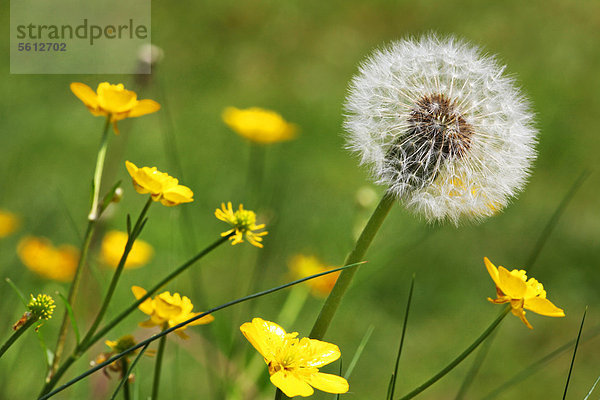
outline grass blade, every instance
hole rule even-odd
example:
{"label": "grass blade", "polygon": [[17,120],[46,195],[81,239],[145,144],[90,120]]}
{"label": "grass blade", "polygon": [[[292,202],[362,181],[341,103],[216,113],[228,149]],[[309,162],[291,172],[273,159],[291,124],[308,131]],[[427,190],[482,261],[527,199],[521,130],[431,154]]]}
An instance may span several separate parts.
{"label": "grass blade", "polygon": [[8,283],[18,296],[25,307],[27,308],[28,304],[27,298],[24,295],[16,285],[10,278],[5,278],[5,281]]}
{"label": "grass blade", "polygon": [[412,300],[415,278],[415,274],[413,273],[405,313],[403,324],[402,332],[395,365],[394,369],[388,390],[389,394],[388,399],[393,399],[398,371],[400,358],[403,346],[406,330],[408,318],[409,313]]}
{"label": "grass blade", "polygon": [[580,326],[575,345],[571,362],[567,379],[563,396],[563,400],[567,399],[566,398],[568,388],[572,372],[579,343],[584,323],[587,312],[588,307],[586,305],[586,307],[583,314]]}
{"label": "grass blade", "polygon": [[58,295],[64,303],[66,307],[69,318],[73,328],[74,333],[76,337],[76,339],[77,347],[80,343],[80,335],[78,327],[72,308],[67,299],[61,293],[57,292]]}
{"label": "grass blade", "polygon": [[600,380],[600,376],[599,376],[594,383],[592,387],[589,392],[584,399],[584,400],[588,400],[590,396],[594,390],[596,386]]}
{"label": "grass blade", "polygon": [[372,334],[374,330],[374,326],[372,324],[367,330],[360,343],[352,359],[344,376],[343,377],[348,380],[352,373],[358,361]]}

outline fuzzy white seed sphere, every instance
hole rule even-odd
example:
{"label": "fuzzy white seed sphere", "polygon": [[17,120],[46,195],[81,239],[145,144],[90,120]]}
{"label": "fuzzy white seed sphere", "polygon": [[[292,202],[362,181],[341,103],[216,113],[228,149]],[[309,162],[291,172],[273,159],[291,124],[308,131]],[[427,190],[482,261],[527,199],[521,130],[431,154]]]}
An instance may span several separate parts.
{"label": "fuzzy white seed sphere", "polygon": [[447,219],[457,224],[463,218],[479,219],[495,213],[507,205],[511,197],[523,188],[535,157],[536,131],[529,105],[511,78],[503,75],[504,68],[492,57],[482,55],[476,47],[453,38],[440,39],[431,35],[417,40],[403,40],[376,51],[360,66],[360,71],[351,82],[346,104],[347,147],[360,155],[362,164],[370,166],[374,181],[385,186],[412,210],[423,215],[430,221]]}

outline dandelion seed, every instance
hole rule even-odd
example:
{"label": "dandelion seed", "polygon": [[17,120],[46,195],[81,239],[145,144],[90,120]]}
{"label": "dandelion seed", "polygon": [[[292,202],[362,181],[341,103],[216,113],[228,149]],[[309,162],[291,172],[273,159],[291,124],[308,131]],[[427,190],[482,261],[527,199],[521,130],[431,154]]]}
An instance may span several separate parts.
{"label": "dandelion seed", "polygon": [[525,316],[525,309],[529,310],[541,315],[553,317],[565,317],[564,311],[556,306],[546,298],[546,292],[540,282],[533,278],[527,279],[526,271],[514,269],[510,272],[502,266],[496,268],[486,256],[484,262],[489,273],[496,285],[497,299],[488,298],[489,301],[496,304],[510,303],[512,313],[519,318],[528,328],[533,329]]}
{"label": "dandelion seed", "polygon": [[161,105],[153,100],[148,99],[138,100],[135,92],[125,89],[123,84],[114,85],[107,82],[103,82],[99,84],[95,93],[89,86],[82,83],[74,82],[70,86],[71,90],[84,104],[94,116],[110,116],[110,120],[113,124],[113,128],[116,134],[118,134],[117,121],[127,118],[137,117],[158,111]]}
{"label": "dandelion seed", "polygon": [[56,249],[48,239],[29,236],[21,239],[17,247],[17,253],[22,262],[27,268],[45,278],[51,279],[63,282],[70,282],[74,276],[79,258],[79,252],[74,246],[68,245],[62,245]]}
{"label": "dandelion seed", "polygon": [[[108,232],[103,238],[101,246],[101,258],[104,264],[114,268],[117,267],[124,252],[128,237],[127,233],[113,230]],[[143,240],[137,239],[134,243],[128,255],[124,268],[138,268],[148,263],[152,257],[154,252],[152,246]]]}
{"label": "dandelion seed", "polygon": [[504,69],[494,58],[482,55],[476,47],[453,38],[440,39],[432,35],[416,40],[402,40],[377,51],[361,65],[359,74],[352,80],[346,103],[347,147],[360,155],[362,164],[370,165],[375,182],[383,185],[409,208],[424,215],[429,221],[448,219],[456,224],[463,218],[480,218],[492,215],[507,205],[511,197],[523,188],[535,155],[536,132],[528,102],[522,95],[512,79],[503,75]]}
{"label": "dandelion seed", "polygon": [[298,332],[288,333],[278,324],[258,318],[253,318],[252,322],[245,323],[240,327],[241,331],[254,348],[263,356],[268,368],[271,382],[289,397],[300,396],[304,397],[311,396],[314,392],[313,387],[319,390],[330,393],[346,393],[349,388],[348,382],[340,376],[319,372],[319,368],[337,360],[341,355],[339,348],[333,344],[309,338],[297,338]]}
{"label": "dandelion seed", "polygon": [[[150,316],[150,319],[141,323],[140,326],[149,328],[157,326],[162,328],[167,327],[172,327],[202,313],[192,313],[193,305],[188,297],[182,296],[178,293],[170,294],[170,292],[164,292],[151,299],[148,298],[138,306],[141,311]],[[191,323],[176,330],[175,333],[185,340],[189,337],[183,331],[189,326],[208,324],[214,320],[213,315],[207,315]],[[144,289],[137,286],[132,286],[132,291],[137,300],[142,297],[148,292]]]}
{"label": "dandelion seed", "polygon": [[232,206],[231,202],[227,202],[227,208],[223,202],[220,209],[216,209],[215,215],[218,219],[228,223],[234,228],[222,233],[221,236],[224,237],[236,232],[230,238],[232,241],[232,245],[243,242],[244,235],[249,243],[257,247],[262,248],[263,246],[260,242],[263,240],[262,236],[268,235],[268,231],[257,232],[265,227],[265,224],[256,225],[256,214],[252,211],[248,210],[244,210],[242,204],[239,205],[239,209],[234,212]]}
{"label": "dandelion seed", "polygon": [[227,107],[223,112],[222,117],[224,122],[233,130],[241,136],[253,142],[264,144],[270,144],[293,139],[297,133],[297,126],[287,122],[276,112],[255,107],[246,109],[238,109],[234,107]]}
{"label": "dandelion seed", "polygon": [[159,201],[166,206],[173,206],[193,201],[193,193],[187,186],[179,185],[179,181],[165,173],[158,171],[156,167],[145,167],[139,168],[133,163],[126,161],[126,167],[132,179],[134,187],[139,194],[146,194],[150,193],[154,201]]}

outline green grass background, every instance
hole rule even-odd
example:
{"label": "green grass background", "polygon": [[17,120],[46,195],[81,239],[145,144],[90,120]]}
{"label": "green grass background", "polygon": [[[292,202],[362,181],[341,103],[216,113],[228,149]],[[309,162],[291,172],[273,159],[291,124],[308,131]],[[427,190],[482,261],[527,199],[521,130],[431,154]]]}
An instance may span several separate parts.
{"label": "green grass background", "polygon": [[[483,256],[509,268],[523,267],[543,227],[576,178],[587,167],[592,173],[567,209],[537,261],[533,275],[545,285],[550,299],[567,311],[564,319],[542,318],[529,313],[532,332],[511,315],[504,322],[467,399],[479,399],[521,369],[576,336],[584,306],[590,305],[583,338],[598,324],[600,233],[598,157],[600,93],[600,2],[588,0],[510,1],[231,1],[152,3],[152,41],[165,50],[165,58],[155,71],[154,84],[138,91],[140,98],[154,98],[165,107],[159,113],[120,123],[121,136],[111,136],[105,184],[123,179],[125,196],[102,227],[124,229],[126,213],[137,215],[145,200],[131,188],[123,160],[177,174],[165,151],[165,133],[173,126],[182,183],[195,190],[195,203],[174,209],[153,205],[143,238],[155,247],[156,255],[151,265],[124,274],[109,314],[113,315],[133,300],[129,285],[147,286],[217,237],[225,225],[212,216],[221,201],[243,202],[248,209],[260,209],[271,223],[263,251],[245,245],[223,246],[166,288],[189,295],[198,308],[207,308],[246,294],[249,271],[258,258],[260,290],[289,280],[286,263],[297,252],[315,254],[330,265],[339,265],[353,244],[352,229],[361,213],[355,202],[355,192],[369,182],[366,172],[344,148],[342,107],[348,83],[359,63],[376,47],[400,38],[431,32],[460,36],[499,57],[533,103],[539,132],[539,154],[529,185],[503,213],[480,224],[456,227],[446,224],[430,226],[397,204],[387,219],[325,339],[340,345],[346,365],[370,324],[375,330],[350,381],[350,392],[341,398],[384,399],[395,358],[410,278],[416,272],[416,286],[397,386],[398,396],[423,382],[461,351],[495,318],[499,309],[485,300],[495,292],[482,262]],[[89,186],[103,120],[91,116],[67,86],[77,80],[93,87],[104,80],[136,88],[133,75],[10,75],[7,55],[0,66],[0,207],[22,215],[22,230],[0,242],[0,275],[11,278],[24,292],[66,293],[67,286],[37,278],[20,263],[15,254],[16,242],[25,234],[43,235],[58,243],[78,244],[87,216]],[[274,320],[287,294],[283,292],[258,300],[252,306],[221,311],[213,327],[193,327],[194,338],[187,342],[169,338],[161,393],[164,398],[218,398],[212,390],[222,386],[201,360],[221,344],[233,339],[248,347],[237,326],[255,316]],[[229,105],[241,107],[258,106],[274,109],[302,128],[298,140],[267,148],[263,201],[251,201],[247,186],[249,146],[221,123],[220,112]],[[43,356],[33,332],[28,332],[0,361],[0,399],[29,399],[37,394],[44,376]],[[557,399],[563,391],[571,355],[566,353],[499,398]],[[600,372],[597,338],[580,346],[568,398],[583,399]],[[84,327],[98,305],[111,274],[92,257],[93,274],[87,274],[75,309]],[[11,289],[4,282],[0,286],[0,340],[5,340],[23,310]],[[115,383],[98,374],[55,398],[62,399],[107,398]],[[418,398],[453,400],[471,359]],[[318,312],[320,300],[310,299],[295,324],[284,328],[307,335]],[[129,317],[108,339],[133,331],[139,340],[153,333],[135,325],[145,317],[139,312]],[[145,358],[140,364],[137,381],[144,396],[149,394],[153,361]],[[9,6],[1,4],[0,23],[4,28],[0,51],[8,55]],[[46,340],[53,345],[62,310],[41,329]],[[99,343],[67,375],[82,372],[95,354],[106,349]],[[209,363],[220,375],[224,367],[217,363]],[[334,398],[320,393],[315,398]]]}

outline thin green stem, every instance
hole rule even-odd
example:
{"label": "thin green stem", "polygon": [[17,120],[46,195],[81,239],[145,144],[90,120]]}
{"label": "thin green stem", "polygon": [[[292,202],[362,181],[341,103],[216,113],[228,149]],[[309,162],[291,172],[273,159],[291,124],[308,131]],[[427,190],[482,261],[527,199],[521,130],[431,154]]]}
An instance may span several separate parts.
{"label": "thin green stem", "polygon": [[488,337],[500,323],[509,312],[511,309],[510,305],[505,308],[503,313],[497,317],[485,331],[464,351],[449,364],[438,373],[421,385],[400,399],[401,400],[406,400],[411,399],[425,390],[447,374],[449,372],[458,365]]}
{"label": "thin green stem", "polygon": [[136,310],[141,303],[150,297],[163,286],[173,279],[203,257],[228,240],[230,236],[226,236],[220,238],[204,249],[185,263],[168,275],[139,299],[105,325],[104,327],[91,338],[83,341],[56,371],[47,382],[40,395],[48,393],[56,384],[60,378],[66,371],[82,354],[111,330],[126,317],[132,312]]}
{"label": "thin green stem", "polygon": [[167,336],[165,335],[160,338],[159,343],[154,372],[151,400],[156,400],[158,399],[160,379],[161,370],[164,351],[166,344],[166,340]]}
{"label": "thin green stem", "polygon": [[123,386],[124,400],[130,400],[131,396],[130,397],[129,376],[129,364],[126,357],[125,357],[121,360],[123,375],[124,375],[122,378]]}
{"label": "thin green stem", "polygon": [[281,390],[279,389],[276,390],[276,391],[274,400],[282,400],[284,395],[283,394]]}
{"label": "thin green stem", "polygon": [[[95,220],[89,220],[83,242],[81,248],[81,253],[73,280],[68,295],[67,302],[72,306],[76,296],[82,275],[83,266],[87,260],[87,256],[94,230],[96,222]],[[59,362],[63,352],[66,339],[69,320],[69,315],[67,311],[65,311],[60,328],[52,365],[46,378],[46,382],[50,381],[57,370]]]}
{"label": "thin green stem", "polygon": [[86,342],[92,338],[107,310],[126,262],[128,256],[133,246],[135,241],[141,232],[142,226],[145,220],[145,217],[152,202],[152,198],[150,195],[144,206],[126,243],[124,252],[114,273],[101,307],[97,315],[82,342],[82,346],[85,346]]}
{"label": "thin green stem", "polygon": [[136,345],[129,348],[92,368],[80,375],[72,379],[56,389],[49,392],[51,388],[47,389],[44,393],[41,394],[39,400],[45,400],[64,390],[84,378],[142,347],[191,323],[205,316],[235,305],[260,297],[267,295],[286,288],[292,286],[329,274],[355,267],[355,264],[345,266],[332,269],[324,272],[300,279],[269,289],[227,302],[191,318],[167,329],[147,339],[140,342]]}
{"label": "thin green stem", "polygon": [[395,392],[396,383],[397,379],[399,364],[403,347],[406,331],[409,313],[411,306],[412,299],[414,287],[415,278],[415,274],[413,274],[407,302],[403,324],[400,342],[397,354],[391,386],[390,391],[389,399],[392,400]]}
{"label": "thin green stem", "polygon": [[101,183],[104,164],[108,142],[108,132],[110,124],[110,114],[106,119],[103,132],[99,152],[98,150],[96,165],[93,182],[93,192],[92,203],[88,217],[90,221],[96,220],[98,217],[98,207],[99,195]]}
{"label": "thin green stem", "polygon": [[[110,116],[107,116],[104,126],[99,150],[98,150],[96,166],[94,174],[92,204],[88,218],[88,224],[81,247],[81,253],[73,280],[70,287],[67,299],[72,308],[78,290],[81,278],[83,266],[86,262],[89,248],[95,227],[98,215],[98,200],[104,161],[106,153],[108,141],[108,129],[110,125]],[[52,365],[46,378],[46,382],[52,379],[53,374],[56,372],[64,347],[66,341],[69,318],[68,313],[65,312],[60,327]]]}
{"label": "thin green stem", "polygon": [[3,355],[20,336],[31,326],[40,318],[30,316],[25,323],[12,334],[2,346],[0,349],[0,359]]}
{"label": "thin green stem", "polygon": [[[324,336],[341,302],[343,297],[358,269],[357,266],[343,271],[338,278],[336,284],[326,300],[318,317],[310,333],[310,337],[316,339],[322,339]],[[354,248],[347,257],[344,265],[354,264],[362,261],[371,243],[386,217],[395,201],[394,197],[391,193],[386,192],[362,232],[356,243]]]}

